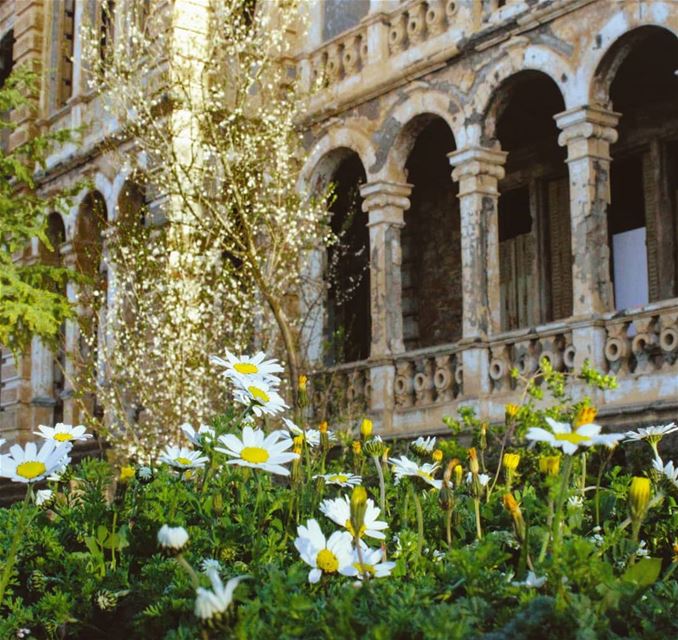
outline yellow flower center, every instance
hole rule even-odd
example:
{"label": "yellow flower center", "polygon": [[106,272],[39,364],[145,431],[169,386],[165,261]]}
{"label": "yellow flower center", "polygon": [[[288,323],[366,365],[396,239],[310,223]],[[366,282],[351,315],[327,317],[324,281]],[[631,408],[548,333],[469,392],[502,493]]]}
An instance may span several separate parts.
{"label": "yellow flower center", "polygon": [[257,387],[253,386],[249,386],[248,389],[249,393],[257,400],[263,403],[269,403],[270,399],[267,393],[261,389]]}
{"label": "yellow flower center", "polygon": [[420,477],[428,481],[432,481],[433,480],[433,476],[431,474],[420,469],[418,469],[416,473]]}
{"label": "yellow flower center", "polygon": [[[345,523],[345,527],[352,536],[355,537],[355,531],[349,519]],[[363,524],[360,528],[358,538],[362,538],[366,530],[366,526]]]}
{"label": "yellow flower center", "polygon": [[269,453],[266,449],[259,447],[244,447],[240,453],[241,459],[254,464],[261,464],[266,462],[269,458]]}
{"label": "yellow flower center", "polygon": [[70,433],[66,432],[60,432],[54,434],[53,439],[57,441],[62,442],[71,441],[72,437]]}
{"label": "yellow flower center", "polygon": [[183,457],[177,457],[175,460],[176,463],[183,466],[189,466],[193,463],[192,462],[189,458]]}
{"label": "yellow flower center", "polygon": [[376,573],[375,566],[367,564],[361,564],[357,562],[352,565],[361,575],[370,574],[368,575],[374,576]]}
{"label": "yellow flower center", "polygon": [[343,474],[337,474],[330,476],[329,480],[331,481],[329,482],[340,482],[344,483],[348,481],[348,476]]}
{"label": "yellow flower center", "polygon": [[558,433],[554,435],[555,439],[561,441],[565,441],[576,445],[582,442],[591,440],[591,438],[580,434],[575,432],[570,433]]}
{"label": "yellow flower center", "polygon": [[337,557],[328,549],[323,549],[317,554],[316,563],[318,568],[327,573],[333,573],[338,570],[339,564]]}
{"label": "yellow flower center", "polygon": [[249,375],[258,373],[259,369],[255,364],[244,362],[237,362],[233,368],[239,373],[245,375]]}
{"label": "yellow flower center", "polygon": [[43,474],[46,470],[45,464],[39,461],[28,461],[17,465],[16,470],[17,475],[18,475],[29,480],[33,479]]}

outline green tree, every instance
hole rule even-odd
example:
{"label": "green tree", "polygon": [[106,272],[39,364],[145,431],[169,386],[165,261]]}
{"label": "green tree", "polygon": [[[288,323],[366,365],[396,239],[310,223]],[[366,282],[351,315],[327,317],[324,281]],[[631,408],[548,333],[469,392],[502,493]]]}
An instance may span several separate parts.
{"label": "green tree", "polygon": [[[32,239],[36,238],[51,251],[52,247],[46,233],[47,213],[51,211],[63,211],[67,206],[76,188],[46,196],[39,193],[38,175],[46,169],[46,159],[56,146],[73,139],[72,131],[63,130],[34,136],[10,151],[0,147],[0,343],[17,352],[24,350],[30,343],[32,336],[38,336],[49,344],[54,342],[65,319],[72,317],[73,309],[61,291],[66,280],[74,275],[67,269],[28,259]],[[34,109],[37,78],[34,73],[26,70],[15,70],[0,89],[0,112],[8,113],[16,109]],[[8,117],[0,120],[0,130],[11,132],[17,125]]]}

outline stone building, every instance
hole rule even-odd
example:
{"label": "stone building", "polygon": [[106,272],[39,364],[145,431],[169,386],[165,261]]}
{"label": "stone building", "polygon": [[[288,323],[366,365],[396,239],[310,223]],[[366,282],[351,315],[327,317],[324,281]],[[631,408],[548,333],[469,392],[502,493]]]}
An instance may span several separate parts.
{"label": "stone building", "polygon": [[[341,327],[345,335],[344,361],[324,355],[342,401],[369,407],[386,432],[435,431],[461,405],[472,405],[489,420],[502,420],[506,403],[519,400],[511,368],[529,376],[544,356],[559,370],[572,371],[588,359],[597,369],[618,375],[618,388],[595,397],[601,416],[617,425],[675,418],[678,413],[678,218],[678,102],[678,3],[655,0],[462,0],[352,1],[312,2],[311,32],[298,66],[306,83],[322,83],[309,117],[309,158],[302,178],[316,188],[333,181],[338,187],[333,211],[346,227],[350,245],[361,249],[336,271],[356,293],[343,301],[334,285],[311,331],[318,346]],[[356,288],[355,274],[369,273]]]}
{"label": "stone building", "polygon": [[[501,420],[505,404],[520,397],[509,370],[529,376],[545,356],[560,370],[571,371],[588,359],[597,369],[618,375],[618,388],[595,397],[601,416],[617,425],[675,418],[678,414],[678,152],[678,2],[648,0],[306,0],[310,30],[299,42],[297,73],[306,87],[318,87],[305,123],[309,156],[301,177],[302,185],[317,191],[334,182],[333,223],[352,251],[316,255],[308,268],[321,277],[331,262],[337,270],[321,308],[312,310],[307,335],[312,363],[326,373],[316,376],[315,401],[324,404],[327,384],[338,391],[339,402],[371,414],[385,432],[433,432],[442,426],[441,418],[468,404],[490,420]],[[97,17],[102,0],[3,0],[0,4],[0,72],[4,76],[14,64],[33,60],[43,71],[39,120],[29,122],[27,114],[13,114],[21,125],[4,144],[15,145],[37,128],[89,126],[82,148],[66,147],[53,157],[43,181],[46,191],[88,176],[95,188],[80,195],[69,216],[50,215],[50,234],[58,249],[46,259],[82,267],[107,279],[105,224],[125,210],[154,205],[100,147],[114,127],[83,80],[78,25],[86,11]],[[61,352],[53,354],[38,342],[17,363],[5,352],[0,373],[0,433],[18,439],[36,424],[80,419],[68,377],[79,349],[76,324],[66,324]],[[116,33],[116,24],[102,24],[102,47]],[[31,247],[33,260],[45,249]]]}

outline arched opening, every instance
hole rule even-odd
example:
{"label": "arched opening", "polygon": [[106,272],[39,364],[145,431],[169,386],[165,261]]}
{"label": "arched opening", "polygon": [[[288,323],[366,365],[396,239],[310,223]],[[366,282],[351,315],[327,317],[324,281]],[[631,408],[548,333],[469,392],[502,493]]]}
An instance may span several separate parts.
{"label": "arched opening", "polygon": [[611,201],[608,210],[608,232],[611,256],[610,267],[616,309],[625,309],[677,296],[678,266],[676,232],[678,225],[678,116],[675,109],[678,102],[678,38],[667,30],[657,27],[643,27],[623,36],[608,53],[601,66],[601,72],[608,68],[614,71],[609,93],[613,109],[621,114],[618,139],[611,149]]}
{"label": "arched opening", "polygon": [[[64,414],[64,399],[66,358],[65,323],[61,323],[51,368],[51,396],[54,401],[52,413],[52,424],[63,422]],[[42,261],[51,266],[60,267],[64,266],[61,253],[61,247],[66,240],[66,233],[63,218],[59,213],[53,212],[47,218],[47,237],[51,247],[43,247]],[[65,282],[61,287],[60,293],[66,296],[66,287]]]}
{"label": "arched opening", "polygon": [[[90,281],[80,290],[79,297],[84,310],[79,319],[83,329],[79,334],[79,342],[77,350],[81,363],[86,365],[94,371],[94,378],[97,383],[101,381],[101,366],[100,357],[106,314],[106,304],[108,296],[108,267],[103,259],[104,233],[108,220],[107,208],[103,197],[98,191],[88,193],[79,206],[74,245],[77,267]],[[87,409],[94,417],[101,418],[103,414],[95,394],[89,398]]]}
{"label": "arched opening", "polygon": [[102,254],[103,234],[108,219],[105,201],[99,192],[95,191],[86,195],[79,207],[75,233],[74,246],[77,268],[83,273],[94,278],[100,271]]}
{"label": "arched opening", "polygon": [[462,281],[460,251],[460,215],[457,184],[451,179],[451,170],[447,155],[456,149],[454,137],[446,122],[440,117],[421,115],[407,125],[417,131],[413,146],[406,163],[407,181],[413,185],[410,209],[405,212],[405,225],[401,234],[402,258],[402,282],[403,336],[406,350],[454,342],[462,336]]}
{"label": "arched opening", "polygon": [[565,150],[558,145],[558,132],[553,116],[565,109],[561,93],[552,79],[539,71],[522,71],[508,79],[501,87],[487,117],[490,136],[498,140],[503,150],[508,152],[504,178],[499,185],[500,196],[498,205],[501,324],[503,332],[569,317],[572,312],[572,268],[569,185]]}
{"label": "arched opening", "polygon": [[125,181],[118,196],[117,211],[117,219],[119,227],[123,226],[129,229],[138,226],[146,226],[149,221],[149,206],[146,189],[140,182],[133,179]]}
{"label": "arched opening", "polygon": [[356,152],[346,150],[330,177],[333,187],[333,200],[330,205],[332,230],[338,240],[328,249],[326,271],[328,286],[326,317],[326,363],[332,364],[362,360],[369,357],[371,337],[369,253],[369,237],[366,214],[361,210],[362,200],[358,187],[366,181],[365,170]]}

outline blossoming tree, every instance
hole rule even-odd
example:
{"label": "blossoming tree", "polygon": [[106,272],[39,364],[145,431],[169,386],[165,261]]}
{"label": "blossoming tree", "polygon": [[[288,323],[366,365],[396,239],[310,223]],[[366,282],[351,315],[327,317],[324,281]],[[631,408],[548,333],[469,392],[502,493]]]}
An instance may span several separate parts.
{"label": "blossoming tree", "polygon": [[298,297],[306,252],[331,240],[325,207],[296,189],[303,155],[298,119],[304,105],[289,56],[290,34],[302,28],[296,1],[267,3],[255,12],[253,3],[234,0],[208,2],[151,2],[149,12],[138,2],[115,3],[116,15],[105,20],[121,30],[102,47],[100,24],[89,28],[85,38],[90,83],[104,98],[105,105],[120,125],[111,146],[147,197],[128,213],[119,211],[108,241],[115,302],[107,311],[108,336],[104,342],[105,382],[98,395],[116,425],[134,423],[133,437],[140,446],[156,441],[160,432],[168,435],[186,419],[200,419],[214,413],[219,396],[218,377],[208,365],[208,354],[258,341],[273,351],[283,350],[288,364],[289,393],[296,397],[296,381],[304,359],[299,329],[303,320]]}

